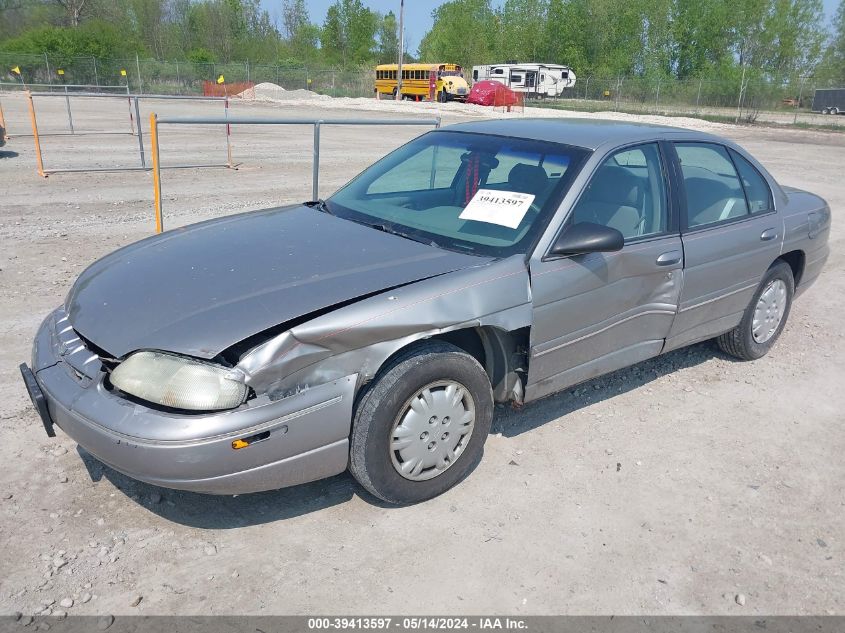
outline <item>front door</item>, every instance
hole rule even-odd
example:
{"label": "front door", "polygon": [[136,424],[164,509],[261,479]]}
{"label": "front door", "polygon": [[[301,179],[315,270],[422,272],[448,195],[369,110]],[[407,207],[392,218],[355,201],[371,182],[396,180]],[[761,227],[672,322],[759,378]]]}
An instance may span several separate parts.
{"label": "front door", "polygon": [[601,163],[574,206],[564,226],[580,222],[593,222],[617,228],[625,238],[624,248],[620,252],[591,254],[550,259],[535,254],[530,263],[531,283],[534,309],[526,400],[531,400],[616,369],[660,354],[676,313],[682,278],[683,254],[677,224],[668,193],[665,155],[658,143],[648,143],[618,150]]}
{"label": "front door", "polygon": [[674,144],[684,189],[681,217],[685,258],[684,284],[678,313],[667,341],[666,351],[718,335],[735,327],[739,322],[766,270],[780,254],[782,238],[782,224],[775,211],[770,188],[763,176],[744,158],[732,149],[714,143],[678,142]]}

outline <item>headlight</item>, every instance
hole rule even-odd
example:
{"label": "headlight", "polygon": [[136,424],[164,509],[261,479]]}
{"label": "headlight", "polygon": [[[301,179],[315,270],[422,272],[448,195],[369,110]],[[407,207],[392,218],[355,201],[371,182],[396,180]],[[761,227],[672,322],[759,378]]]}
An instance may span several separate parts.
{"label": "headlight", "polygon": [[236,372],[219,365],[159,352],[142,351],[134,353],[112,371],[110,379],[112,384],[122,391],[144,400],[173,408],[204,411],[230,409],[239,406],[246,398],[247,388]]}

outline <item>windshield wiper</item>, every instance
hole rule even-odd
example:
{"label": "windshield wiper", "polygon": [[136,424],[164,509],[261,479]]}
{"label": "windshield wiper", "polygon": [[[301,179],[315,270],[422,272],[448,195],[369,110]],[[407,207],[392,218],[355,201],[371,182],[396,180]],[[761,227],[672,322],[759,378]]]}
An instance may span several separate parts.
{"label": "windshield wiper", "polygon": [[416,242],[439,248],[438,244],[432,240],[427,240],[427,239],[414,236],[396,230],[384,224],[373,224],[367,223],[366,225],[377,230],[404,238]]}
{"label": "windshield wiper", "polygon": [[306,202],[305,205],[331,215],[336,215],[329,207],[326,201],[322,198],[312,201]]}

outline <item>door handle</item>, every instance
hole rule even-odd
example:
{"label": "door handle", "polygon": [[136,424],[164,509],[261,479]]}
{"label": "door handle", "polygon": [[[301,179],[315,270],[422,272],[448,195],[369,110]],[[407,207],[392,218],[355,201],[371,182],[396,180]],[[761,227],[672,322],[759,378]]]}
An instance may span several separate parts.
{"label": "door handle", "polygon": [[778,237],[777,229],[773,228],[765,229],[761,234],[760,239],[763,241],[769,241],[774,239]]}
{"label": "door handle", "polygon": [[662,254],[657,258],[656,263],[659,266],[668,266],[677,264],[681,261],[682,255],[681,251],[673,250],[674,251],[669,251]]}

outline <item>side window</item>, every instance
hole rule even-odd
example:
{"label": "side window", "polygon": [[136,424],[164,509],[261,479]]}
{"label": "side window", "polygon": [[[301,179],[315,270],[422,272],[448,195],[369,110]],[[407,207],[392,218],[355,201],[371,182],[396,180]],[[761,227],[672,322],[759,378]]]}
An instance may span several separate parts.
{"label": "side window", "polygon": [[772,197],[770,188],[767,182],[752,164],[746,159],[739,154],[731,150],[731,155],[733,158],[743,184],[750,209],[751,214],[767,212],[773,209]]}
{"label": "side window", "polygon": [[707,143],[676,143],[675,147],[680,161],[686,195],[687,217],[687,226],[692,228],[747,216],[748,212],[744,191],[734,166],[725,148],[719,145]]}
{"label": "side window", "polygon": [[609,226],[620,231],[626,239],[658,234],[665,232],[668,226],[668,209],[665,184],[659,149],[656,144],[652,143],[619,151],[604,161],[593,176],[571,214],[573,223],[590,222]]}

